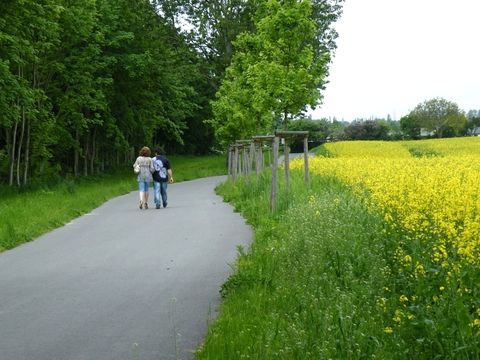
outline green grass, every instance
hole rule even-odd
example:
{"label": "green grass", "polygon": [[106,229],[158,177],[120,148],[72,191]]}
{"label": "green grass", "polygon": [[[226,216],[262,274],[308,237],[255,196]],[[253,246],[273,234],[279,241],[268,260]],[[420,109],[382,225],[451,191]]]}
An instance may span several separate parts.
{"label": "green grass", "polygon": [[174,174],[175,181],[186,181],[204,177],[221,175],[225,175],[227,170],[227,163],[226,156],[220,155],[200,156],[202,157],[196,156],[174,155],[168,157],[171,163]]}
{"label": "green grass", "polygon": [[[115,173],[92,177],[73,179],[66,179],[58,184],[35,189],[19,191],[5,186],[0,186],[0,252],[13,248],[25,242],[33,240],[40,235],[67,223],[73,219],[92,210],[111,198],[136,190],[137,186],[136,177],[130,167],[128,169]],[[171,156],[170,158],[176,182],[208,176],[221,175],[226,173],[225,158],[221,156],[195,157],[191,156]]]}
{"label": "green grass", "polygon": [[312,151],[315,155],[325,157],[330,157],[332,156],[330,152],[327,149],[324,144],[310,150],[311,153]]}
{"label": "green grass", "polygon": [[385,253],[391,252],[393,239],[386,234],[382,219],[368,212],[365,207],[347,186],[332,178],[313,177],[310,190],[304,186],[301,174],[295,173],[288,200],[283,195],[279,201],[279,211],[275,214],[269,213],[268,202],[270,183],[267,176],[257,181],[232,183],[228,182],[219,187],[218,191],[227,201],[231,201],[255,228],[255,238],[249,252],[241,249],[235,272],[222,287],[222,294],[224,298],[219,317],[210,327],[207,339],[196,355],[198,359],[350,359],[375,358],[379,359],[402,358],[401,350],[397,346],[395,337],[384,332],[388,319],[379,306],[388,285],[388,276],[382,271],[386,266]]}

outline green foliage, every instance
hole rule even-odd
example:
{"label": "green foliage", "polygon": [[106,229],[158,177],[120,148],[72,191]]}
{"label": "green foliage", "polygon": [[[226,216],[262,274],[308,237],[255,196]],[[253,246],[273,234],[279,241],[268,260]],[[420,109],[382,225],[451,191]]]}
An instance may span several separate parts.
{"label": "green foliage", "polygon": [[[330,57],[328,51],[317,52],[318,40],[317,31],[320,26],[313,17],[313,7],[311,2],[284,1],[271,0],[260,3],[255,13],[255,31],[242,33],[234,43],[236,51],[233,56],[231,66],[227,69],[225,78],[217,94],[217,98],[213,104],[214,119],[210,121],[214,128],[217,139],[224,146],[236,139],[245,138],[262,132],[268,132],[280,126],[286,129],[289,119],[303,111],[307,105],[315,106],[320,98],[319,88],[323,86]],[[325,31],[336,18],[332,16],[322,24]]]}
{"label": "green foliage", "polygon": [[331,123],[324,119],[320,120],[301,119],[292,121],[288,125],[288,130],[297,131],[307,131],[309,132],[308,136],[309,140],[314,141],[322,141],[326,139],[330,134],[330,127]]}
{"label": "green foliage", "polygon": [[408,150],[413,157],[419,157],[417,158],[426,157],[437,157],[442,155],[433,149],[431,149],[427,146],[421,146],[417,144],[417,145],[408,147]]}
{"label": "green foliage", "polygon": [[[309,148],[316,147],[325,142],[335,139],[341,139],[345,138],[344,132],[346,125],[335,120],[333,121],[329,121],[325,119],[318,120],[304,119],[290,121],[288,125],[288,130],[297,131],[308,131]],[[303,139],[297,139],[292,141],[290,147],[293,152],[303,152]]]}
{"label": "green foliage", "polygon": [[388,138],[389,128],[387,124],[381,121],[377,120],[367,120],[361,121],[355,120],[345,128],[345,138],[355,140],[384,140]]}
{"label": "green foliage", "polygon": [[[0,24],[0,149],[7,157],[7,167],[0,163],[0,175],[9,183],[24,186],[31,181],[50,181],[54,176],[95,174],[131,162],[138,148],[146,144],[159,143],[177,151],[208,152],[213,143],[212,131],[201,122],[210,115],[208,101],[214,94],[208,87],[204,60],[177,28],[158,13],[155,6],[148,0],[89,0],[83,1],[57,0],[25,1],[16,0],[0,3],[1,18]],[[190,132],[187,142],[193,142],[185,146],[186,131]],[[202,145],[196,146],[197,137]]]}
{"label": "green foliage", "polygon": [[419,119],[413,114],[411,113],[402,117],[400,120],[400,124],[402,132],[409,138],[414,139],[416,139],[420,137],[421,125]]}

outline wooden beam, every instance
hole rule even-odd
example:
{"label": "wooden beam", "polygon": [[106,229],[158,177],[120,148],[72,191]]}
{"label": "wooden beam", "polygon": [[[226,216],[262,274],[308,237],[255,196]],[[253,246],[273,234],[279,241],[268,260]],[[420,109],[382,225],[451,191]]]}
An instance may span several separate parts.
{"label": "wooden beam", "polygon": [[307,131],[285,131],[281,130],[283,131],[275,131],[275,135],[279,137],[285,138],[288,137],[304,137],[308,136],[309,132]]}
{"label": "wooden beam", "polygon": [[274,139],[275,135],[266,135],[262,136],[253,136],[252,139],[255,142],[259,142],[272,141]]}

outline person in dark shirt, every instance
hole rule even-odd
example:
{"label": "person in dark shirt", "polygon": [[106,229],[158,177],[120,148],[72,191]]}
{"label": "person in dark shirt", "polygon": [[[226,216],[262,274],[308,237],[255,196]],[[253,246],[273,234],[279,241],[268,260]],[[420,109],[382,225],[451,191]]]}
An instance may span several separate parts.
{"label": "person in dark shirt", "polygon": [[[153,176],[154,200],[156,205],[156,209],[160,209],[162,203],[164,208],[166,208],[168,203],[167,194],[167,183],[173,183],[173,174],[170,163],[162,147],[158,147],[154,149],[155,153],[155,157],[152,158],[152,162],[155,169]],[[161,202],[159,201],[161,196]]]}

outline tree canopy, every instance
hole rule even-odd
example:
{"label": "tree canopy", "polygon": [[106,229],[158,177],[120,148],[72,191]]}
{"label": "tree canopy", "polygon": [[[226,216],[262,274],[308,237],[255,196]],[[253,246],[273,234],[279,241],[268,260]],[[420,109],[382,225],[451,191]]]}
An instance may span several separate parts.
{"label": "tree canopy", "polygon": [[323,86],[328,72],[328,66],[333,48],[330,42],[322,40],[318,33],[318,29],[329,29],[332,23],[339,15],[339,8],[329,8],[330,17],[315,17],[315,4],[309,1],[289,1],[267,0],[259,3],[254,16],[254,31],[240,34],[234,44],[236,50],[213,105],[214,117],[210,122],[215,130],[217,138],[224,145],[234,140],[263,132],[270,132],[276,128],[287,128],[289,120],[304,111],[308,105],[315,107],[321,98],[320,90]]}
{"label": "tree canopy", "polygon": [[[140,146],[162,144],[168,151],[198,153],[210,152],[215,145],[215,133],[220,140],[243,136],[243,131],[258,131],[271,128],[279,121],[285,121],[305,108],[306,104],[317,104],[323,86],[331,51],[335,48],[336,34],[331,25],[340,14],[342,0],[286,1],[262,0],[217,0],[209,1],[187,0],[12,0],[0,3],[0,175],[4,182],[22,186],[33,180],[40,182],[70,174],[74,176],[93,174],[130,163]],[[229,119],[228,127],[223,125],[221,117]],[[205,122],[213,117],[219,122]]]}
{"label": "tree canopy", "polygon": [[461,111],[456,103],[437,97],[423,102],[419,104],[411,111],[409,115],[401,120],[402,124],[402,127],[409,131],[410,135],[414,135],[419,132],[420,127],[432,132],[439,138],[444,137],[446,134],[452,136],[461,134],[466,125],[467,121],[465,114]]}

